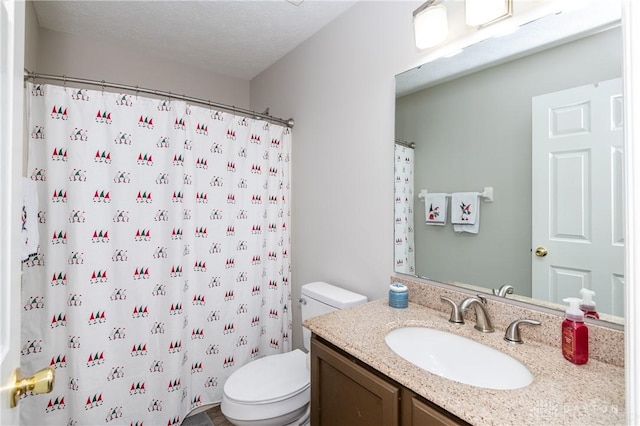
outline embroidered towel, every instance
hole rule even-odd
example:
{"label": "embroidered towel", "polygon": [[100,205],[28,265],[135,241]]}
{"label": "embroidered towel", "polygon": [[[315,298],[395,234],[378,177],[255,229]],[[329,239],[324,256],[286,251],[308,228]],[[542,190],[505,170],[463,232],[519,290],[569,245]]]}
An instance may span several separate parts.
{"label": "embroidered towel", "polygon": [[23,203],[21,217],[21,230],[24,243],[21,255],[21,259],[24,261],[31,255],[37,252],[39,241],[37,213],[38,215],[38,208],[37,189],[36,182],[23,176],[22,181],[22,193]]}
{"label": "embroidered towel", "polygon": [[425,203],[426,221],[426,225],[435,225],[444,226],[446,223],[447,211],[446,194],[442,193],[426,193],[424,199]]}
{"label": "embroidered towel", "polygon": [[469,192],[465,193],[452,193],[452,200],[451,219],[455,232],[467,232],[477,234],[479,230],[479,218],[480,194],[477,192]]}

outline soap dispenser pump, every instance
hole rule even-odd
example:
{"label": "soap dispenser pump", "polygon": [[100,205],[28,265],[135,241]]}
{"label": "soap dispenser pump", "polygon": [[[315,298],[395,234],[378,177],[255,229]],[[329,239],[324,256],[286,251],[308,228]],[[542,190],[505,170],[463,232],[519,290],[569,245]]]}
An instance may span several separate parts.
{"label": "soap dispenser pump", "polygon": [[566,311],[566,317],[562,324],[562,328],[561,332],[562,338],[561,342],[563,355],[566,359],[575,364],[579,365],[587,363],[588,359],[588,329],[584,322],[584,314],[580,308],[581,299],[577,298],[567,298],[563,301],[570,304]]}
{"label": "soap dispenser pump", "polygon": [[595,292],[586,288],[581,288],[580,293],[582,296],[582,300],[580,304],[580,308],[584,313],[585,318],[600,319],[599,315],[596,310],[596,304],[593,298]]}

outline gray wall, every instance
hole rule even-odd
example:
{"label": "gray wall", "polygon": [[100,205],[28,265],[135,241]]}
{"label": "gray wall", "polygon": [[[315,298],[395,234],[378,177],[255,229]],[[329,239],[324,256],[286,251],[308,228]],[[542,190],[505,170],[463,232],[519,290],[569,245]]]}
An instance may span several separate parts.
{"label": "gray wall", "polygon": [[[257,77],[251,83],[251,104],[257,111],[269,105],[274,115],[295,117],[296,125],[293,132],[292,177],[292,286],[295,295],[299,294],[301,285],[316,280],[323,280],[365,295],[371,299],[387,297],[389,278],[393,273],[393,191],[394,81],[395,75],[422,62],[421,57],[427,53],[417,51],[413,42],[412,13],[422,2],[373,2],[364,1],[356,4],[340,17]],[[294,345],[301,346],[299,305],[294,302]],[[451,7],[463,6],[461,2]]]}
{"label": "gray wall", "polygon": [[33,27],[37,22],[27,20],[27,34],[37,34],[37,40],[31,41],[27,38],[25,58],[33,58],[33,49],[38,49],[35,58],[30,60],[31,71],[47,74],[65,75],[75,77],[106,81],[188,95],[242,108],[250,108],[250,81],[225,76],[184,64],[152,56],[129,48],[92,39],[44,29],[34,30]]}
{"label": "gray wall", "polygon": [[[416,142],[415,157],[415,232],[416,274],[442,281],[447,280],[475,284],[491,288],[507,283],[513,285],[518,294],[531,296],[531,98],[537,95],[620,77],[622,70],[621,34],[618,28],[495,67],[398,99],[396,105],[396,136],[402,139]],[[444,227],[424,225],[425,205],[416,198],[420,190],[427,189],[431,192],[479,191],[486,186],[494,186],[495,203],[480,203],[480,234],[455,233],[451,225]]]}
{"label": "gray wall", "polygon": [[37,68],[37,62],[39,30],[38,22],[33,4],[30,0],[25,3],[25,60],[24,65],[28,70],[33,70]]}

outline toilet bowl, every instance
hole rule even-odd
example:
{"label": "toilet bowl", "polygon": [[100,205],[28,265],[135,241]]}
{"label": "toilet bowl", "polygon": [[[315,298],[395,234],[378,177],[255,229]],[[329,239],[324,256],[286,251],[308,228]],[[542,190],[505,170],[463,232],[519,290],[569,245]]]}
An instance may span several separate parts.
{"label": "toilet bowl", "polygon": [[250,425],[279,426],[286,425],[300,418],[306,410],[310,399],[310,374],[306,364],[306,355],[301,349],[286,353],[268,356],[249,363],[234,372],[225,383],[221,410],[230,422],[238,426]]}
{"label": "toilet bowl", "polygon": [[[237,426],[301,426],[309,424],[310,406],[310,373],[307,353],[297,349],[290,352],[267,356],[246,364],[231,374],[224,384],[221,410],[224,416],[233,424]],[[302,313],[302,320],[333,311],[367,302],[366,297],[322,282],[315,282],[303,286],[301,299]],[[308,351],[310,344],[310,331],[304,328],[303,338],[305,347]]]}

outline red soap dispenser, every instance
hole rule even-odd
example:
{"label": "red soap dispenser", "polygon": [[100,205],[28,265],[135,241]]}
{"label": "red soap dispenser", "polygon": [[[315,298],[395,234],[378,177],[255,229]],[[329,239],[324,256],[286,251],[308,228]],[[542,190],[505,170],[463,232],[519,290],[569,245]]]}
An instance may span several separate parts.
{"label": "red soap dispenser", "polygon": [[566,318],[562,323],[562,343],[561,341],[563,355],[566,359],[575,364],[579,365],[587,363],[588,359],[588,329],[584,322],[584,314],[580,308],[581,299],[577,298],[567,298],[563,300],[571,305],[566,309]]}

